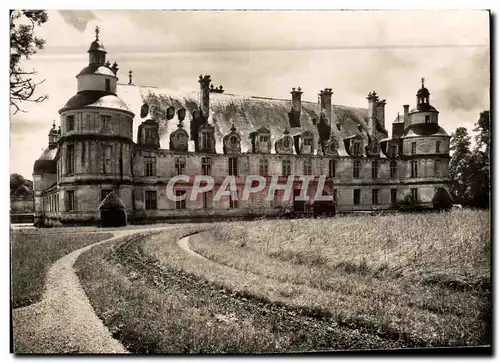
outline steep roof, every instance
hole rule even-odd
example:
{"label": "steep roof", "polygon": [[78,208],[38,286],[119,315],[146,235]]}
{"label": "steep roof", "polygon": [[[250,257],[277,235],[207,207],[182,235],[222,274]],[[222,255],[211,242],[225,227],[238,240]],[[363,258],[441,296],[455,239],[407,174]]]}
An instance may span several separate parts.
{"label": "steep roof", "polygon": [[[271,142],[281,137],[287,128],[292,136],[307,129],[312,132],[316,141],[320,138],[315,123],[319,122],[321,110],[318,103],[302,101],[301,128],[291,128],[288,114],[291,110],[292,104],[292,99],[277,99],[221,93],[210,93],[210,113],[208,122],[214,126],[216,135],[216,152],[223,153],[221,139],[229,133],[233,123],[236,131],[241,137],[241,147],[242,153],[248,151],[251,145],[249,138],[250,133],[262,127],[268,128],[271,132]],[[161,88],[143,87],[132,85],[118,85],[118,93],[132,111],[139,110],[143,102],[147,103],[157,109],[155,113],[159,122],[160,142],[162,148],[168,148],[170,133],[176,130],[179,122],[176,115],[170,121],[165,118],[165,111],[168,107],[172,106],[178,109],[183,107],[188,111],[183,122],[184,128],[189,134],[192,117],[191,111],[199,108],[199,92],[186,92]],[[367,131],[368,109],[338,105],[332,105],[332,114],[331,127],[332,133],[338,140],[342,149],[344,144],[340,142],[343,138],[359,134],[358,125]],[[134,121],[134,130],[141,122],[138,112],[133,112],[137,115]],[[190,141],[189,150],[194,152],[194,146]],[[346,152],[339,149],[340,155]],[[335,125],[340,124],[340,131]]]}
{"label": "steep roof", "polygon": [[49,147],[43,151],[40,157],[35,161],[34,165],[33,174],[53,173],[53,174],[57,173],[57,165],[55,160],[54,160],[57,153],[58,147]]}
{"label": "steep roof", "polygon": [[414,124],[409,126],[405,129],[403,137],[431,136],[449,136],[445,130],[436,123],[428,123],[426,124]]}

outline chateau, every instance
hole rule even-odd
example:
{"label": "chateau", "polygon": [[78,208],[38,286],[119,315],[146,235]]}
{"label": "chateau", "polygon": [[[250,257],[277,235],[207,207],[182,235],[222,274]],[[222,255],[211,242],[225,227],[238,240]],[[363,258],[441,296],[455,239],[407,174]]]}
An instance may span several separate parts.
{"label": "chateau", "polygon": [[[210,76],[199,76],[199,91],[190,93],[135,85],[130,71],[128,84],[118,84],[118,64],[106,60],[107,53],[96,28],[96,38],[88,49],[89,61],[77,76],[77,91],[60,110],[60,126],[53,125],[48,136],[48,146],[34,165],[35,223],[56,224],[99,223],[99,205],[112,190],[123,203],[128,220],[133,223],[144,223],[156,221],[207,220],[226,217],[273,216],[287,210],[305,209],[307,203],[298,203],[281,197],[279,191],[271,202],[260,195],[253,195],[247,200],[230,197],[214,200],[211,192],[200,194],[196,200],[175,201],[166,197],[166,185],[175,175],[210,175],[219,186],[227,175],[234,175],[239,196],[247,176],[255,175],[282,180],[303,175],[314,177],[310,185],[320,176],[327,176],[325,189],[335,203],[337,212],[389,209],[403,201],[430,207],[437,192],[448,194],[449,135],[438,124],[438,111],[431,105],[430,92],[422,83],[416,94],[416,106],[410,110],[409,105],[403,105],[404,112],[393,121],[391,137],[385,127],[385,100],[380,99],[375,91],[367,93],[367,108],[332,105],[332,88],[321,89],[317,103],[301,101],[301,87],[292,88],[290,99],[274,99],[228,94],[222,86],[214,87]],[[190,192],[192,181],[175,184],[175,195],[180,196]],[[294,195],[301,190],[294,178],[292,185]]]}

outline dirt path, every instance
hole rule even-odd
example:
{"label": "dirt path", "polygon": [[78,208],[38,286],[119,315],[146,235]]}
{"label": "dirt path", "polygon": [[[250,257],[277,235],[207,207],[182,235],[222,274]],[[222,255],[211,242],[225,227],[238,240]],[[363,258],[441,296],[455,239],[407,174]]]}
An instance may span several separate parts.
{"label": "dirt path", "polygon": [[79,249],[63,257],[54,263],[49,270],[46,279],[46,288],[41,302],[25,307],[13,310],[12,317],[14,352],[31,354],[76,353],[127,353],[126,349],[114,338],[95,313],[84,291],[74,270],[73,266],[79,255],[97,245],[111,242],[119,238],[139,232],[171,228],[167,227],[153,228],[147,227],[134,229],[113,231],[114,237]]}

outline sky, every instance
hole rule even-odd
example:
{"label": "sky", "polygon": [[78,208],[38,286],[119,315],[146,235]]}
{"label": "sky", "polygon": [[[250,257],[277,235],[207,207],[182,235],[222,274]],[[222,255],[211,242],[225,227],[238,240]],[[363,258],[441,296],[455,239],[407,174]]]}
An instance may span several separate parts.
{"label": "sky", "polygon": [[76,93],[76,74],[88,64],[87,50],[94,37],[94,26],[100,26],[100,38],[106,47],[109,61],[118,61],[120,82],[127,83],[129,70],[134,71],[134,84],[186,90],[198,90],[198,74],[210,74],[215,84],[222,84],[228,93],[278,98],[290,98],[290,88],[300,86],[303,91],[303,100],[317,102],[317,92],[327,87],[333,89],[332,103],[367,108],[367,93],[374,90],[387,101],[385,122],[388,129],[398,112],[403,113],[403,104],[414,106],[416,92],[423,76],[431,93],[431,103],[439,110],[440,123],[449,133],[462,126],[472,130],[480,112],[489,108],[490,59],[489,12],[476,10],[378,11],[243,11],[239,12],[195,11],[50,10],[48,22],[36,30],[36,34],[46,40],[45,48],[22,64],[27,69],[37,69],[39,80],[46,80],[37,90],[37,94],[48,94],[50,98],[40,104],[24,103],[20,106],[26,111],[10,116],[10,170],[31,179],[33,164],[48,144],[47,135],[54,119],[59,124],[58,110]]}

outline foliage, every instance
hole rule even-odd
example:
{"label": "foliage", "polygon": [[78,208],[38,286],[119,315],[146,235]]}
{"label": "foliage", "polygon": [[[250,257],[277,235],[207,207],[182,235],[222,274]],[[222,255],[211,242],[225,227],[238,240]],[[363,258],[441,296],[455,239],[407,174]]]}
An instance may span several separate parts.
{"label": "foliage", "polygon": [[17,173],[14,173],[10,175],[10,191],[11,193],[15,191],[19,186],[24,185],[28,187],[30,191],[33,191],[33,184],[31,180],[27,180],[21,175]]}
{"label": "foliage", "polygon": [[453,153],[449,166],[450,173],[450,177],[452,181],[451,190],[452,196],[456,203],[468,206],[484,208],[489,208],[490,202],[490,111],[485,111],[480,114],[479,120],[476,122],[474,131],[476,144],[473,150],[471,150],[471,138],[465,128],[461,127],[456,129],[452,136],[450,147]]}
{"label": "foliage", "polygon": [[28,59],[39,50],[43,48],[45,41],[35,35],[35,28],[40,26],[48,20],[47,12],[42,10],[10,10],[10,104],[14,111],[14,115],[19,111],[25,112],[21,108],[20,104],[25,101],[38,103],[43,101],[48,98],[48,95],[35,96],[34,94],[37,86],[44,82],[36,82],[33,77],[38,73],[34,70],[28,71],[22,68],[21,63],[22,58]]}

